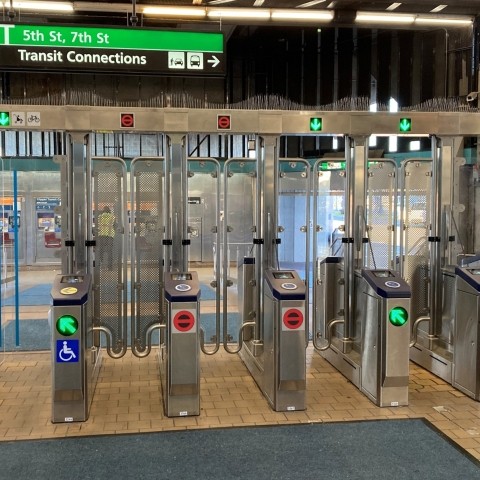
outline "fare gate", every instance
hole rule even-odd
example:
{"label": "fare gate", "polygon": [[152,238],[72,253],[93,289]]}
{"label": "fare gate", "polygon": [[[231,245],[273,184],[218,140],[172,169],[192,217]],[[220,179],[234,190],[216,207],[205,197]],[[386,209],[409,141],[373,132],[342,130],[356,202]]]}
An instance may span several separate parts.
{"label": "fare gate", "polygon": [[51,323],[52,337],[52,423],[61,423],[87,420],[96,383],[101,364],[101,351],[98,344],[93,341],[91,292],[91,277],[87,275],[62,275],[56,275],[51,292],[52,300],[52,307],[49,315]]}
{"label": "fare gate", "polygon": [[186,272],[184,273],[166,273],[165,278],[165,298],[167,306],[166,341],[162,344],[159,352],[160,360],[163,397],[166,415],[170,417],[200,415],[200,378],[199,355],[199,307],[200,291],[198,276],[195,272]]}
{"label": "fare gate", "polygon": [[455,271],[456,275],[455,328],[455,346],[453,360],[454,365],[453,372],[453,386],[476,400],[480,400],[480,331],[479,327],[480,319],[480,268],[456,267]]}
{"label": "fare gate", "polygon": [[[368,159],[365,137],[350,138],[345,153],[345,161],[322,159],[316,162],[313,193],[315,216],[313,249],[315,258],[314,281],[314,300],[313,345],[320,353],[374,402],[380,406],[408,405],[408,360],[409,334],[408,326],[401,329],[402,335],[388,327],[386,299],[390,294],[393,298],[408,287],[395,271],[398,267],[401,230],[398,224],[397,167],[393,161],[382,159]],[[386,272],[395,288],[373,288],[366,279],[373,283]],[[394,373],[394,359],[398,352],[402,352],[401,374]],[[408,319],[409,301],[405,313]],[[366,272],[377,272],[378,276],[372,275]],[[322,210],[322,206],[326,206],[326,214]]]}
{"label": "fare gate", "polygon": [[356,272],[357,293],[355,316],[357,322],[361,323],[362,334],[361,357],[361,374],[360,389],[377,405],[381,407],[392,406],[403,406],[408,405],[409,362],[409,354],[410,332],[408,321],[410,312],[410,301],[411,293],[410,288],[404,280],[395,271],[378,269],[374,270],[363,269]]}
{"label": "fare gate", "polygon": [[265,348],[264,371],[264,391],[267,399],[275,411],[287,411],[304,410],[306,406],[306,351],[305,347],[306,315],[306,289],[304,283],[295,271],[267,269],[265,273],[264,324],[264,342]]}

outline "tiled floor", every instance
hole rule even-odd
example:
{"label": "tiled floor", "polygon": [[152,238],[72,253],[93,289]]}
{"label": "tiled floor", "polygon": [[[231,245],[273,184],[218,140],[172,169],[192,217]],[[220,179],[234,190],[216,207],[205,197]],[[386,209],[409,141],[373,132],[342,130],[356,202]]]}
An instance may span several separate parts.
{"label": "tiled floor", "polygon": [[117,361],[105,356],[88,421],[83,423],[52,424],[50,420],[51,408],[50,353],[6,354],[0,368],[0,440],[28,439],[84,435],[142,432],[209,427],[340,421],[388,418],[424,417],[478,459],[480,459],[480,405],[441,380],[411,363],[409,407],[381,408],[375,406],[338,372],[310,348],[308,352],[307,407],[305,411],[278,413],[272,411],[238,356],[227,354],[223,350],[214,356],[201,356],[201,413],[198,417],[166,418],[163,413],[157,359],[153,353],[145,359],[139,359],[129,354]]}

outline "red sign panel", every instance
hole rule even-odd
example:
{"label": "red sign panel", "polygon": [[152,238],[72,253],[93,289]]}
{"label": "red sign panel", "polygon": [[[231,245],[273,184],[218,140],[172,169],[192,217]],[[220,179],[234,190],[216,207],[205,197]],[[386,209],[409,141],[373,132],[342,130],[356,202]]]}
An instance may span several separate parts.
{"label": "red sign panel", "polygon": [[283,322],[285,326],[289,329],[293,330],[297,329],[301,327],[303,323],[303,312],[298,309],[292,308],[286,311],[283,316]]}
{"label": "red sign panel", "polygon": [[229,115],[217,115],[217,129],[220,130],[230,130],[231,128],[231,116]]}
{"label": "red sign panel", "polygon": [[173,324],[176,329],[180,332],[188,332],[194,327],[195,323],[195,319],[194,315],[190,312],[186,310],[181,310],[176,313],[173,319]]}
{"label": "red sign panel", "polygon": [[135,126],[135,122],[134,113],[121,113],[120,121],[121,127],[122,128],[134,128]]}

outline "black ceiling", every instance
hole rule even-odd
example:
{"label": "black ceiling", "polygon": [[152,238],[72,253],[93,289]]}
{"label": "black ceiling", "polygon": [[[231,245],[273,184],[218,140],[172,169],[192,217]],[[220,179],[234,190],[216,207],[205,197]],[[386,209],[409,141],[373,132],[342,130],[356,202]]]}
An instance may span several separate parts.
{"label": "black ceiling", "polygon": [[[431,12],[436,6],[448,4],[445,8],[441,10],[441,14],[456,15],[470,15],[474,16],[480,14],[480,0],[445,0],[403,0],[400,5],[394,11],[397,13],[405,13],[426,14]],[[351,11],[364,10],[384,12],[394,1],[365,1],[343,0],[324,0],[311,7],[314,9],[321,9],[332,8],[337,11],[344,10]],[[206,6],[213,5],[223,6],[221,8],[236,7],[250,8],[254,6],[255,0],[236,0],[225,2],[221,2],[213,0],[202,0],[200,4]],[[308,2],[310,0],[265,0],[261,6],[263,8],[295,8]],[[191,6],[194,2],[191,0],[172,0],[168,1],[150,0],[139,0],[135,3],[140,6],[145,5],[172,5]],[[122,4],[129,5],[133,5],[133,0],[118,0],[114,1],[107,1],[89,2],[109,5]]]}
{"label": "black ceiling", "polygon": [[[352,24],[356,11],[365,11],[386,12],[392,1],[372,1],[328,0],[318,1],[315,5],[304,7],[310,0],[266,0],[260,5],[253,5],[257,0],[169,0],[165,1],[157,0],[127,0],[105,1],[73,1],[76,10],[74,14],[64,14],[60,12],[26,12],[13,9],[9,16],[8,6],[3,8],[3,21],[25,22],[76,23],[114,25],[129,24],[132,13],[135,7],[139,26],[160,26],[174,22],[178,24],[178,20],[142,15],[143,6],[149,5],[162,6],[186,6],[199,5],[211,7],[232,8],[232,7],[251,8],[258,6],[262,8],[293,8],[330,9],[335,12],[335,19],[333,24]],[[449,3],[440,13],[444,15],[463,15],[476,16],[480,14],[480,0],[462,0],[458,1],[450,0],[425,0],[404,0],[393,12],[398,13],[429,14],[435,7]],[[193,24],[207,24],[218,23],[218,21],[197,21]],[[236,20],[231,20],[227,22],[234,25]],[[182,19],[182,24],[191,23]]]}

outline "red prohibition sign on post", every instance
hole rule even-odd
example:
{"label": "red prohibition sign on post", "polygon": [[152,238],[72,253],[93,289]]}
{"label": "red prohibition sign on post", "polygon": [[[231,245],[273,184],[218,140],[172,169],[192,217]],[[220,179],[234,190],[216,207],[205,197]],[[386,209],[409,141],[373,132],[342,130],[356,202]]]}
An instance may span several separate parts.
{"label": "red prohibition sign on post", "polygon": [[284,313],[283,320],[284,325],[289,329],[293,329],[292,330],[300,328],[303,322],[303,312],[298,309],[293,308],[288,310]]}
{"label": "red prohibition sign on post", "polygon": [[230,130],[231,128],[231,119],[230,115],[217,115],[217,129],[220,130]]}
{"label": "red prohibition sign on post", "polygon": [[134,120],[134,113],[121,113],[120,123],[122,128],[134,128],[135,121]]}
{"label": "red prohibition sign on post", "polygon": [[190,311],[183,310],[176,313],[173,319],[173,324],[176,329],[181,332],[188,332],[193,328],[195,324],[195,320],[194,316]]}

